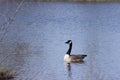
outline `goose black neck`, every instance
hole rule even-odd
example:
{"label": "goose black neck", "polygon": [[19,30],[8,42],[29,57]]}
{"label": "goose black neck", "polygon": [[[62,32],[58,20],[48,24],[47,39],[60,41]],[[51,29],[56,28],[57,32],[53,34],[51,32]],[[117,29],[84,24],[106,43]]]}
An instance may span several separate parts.
{"label": "goose black neck", "polygon": [[72,48],[72,42],[69,46],[69,48],[66,54],[70,55]]}

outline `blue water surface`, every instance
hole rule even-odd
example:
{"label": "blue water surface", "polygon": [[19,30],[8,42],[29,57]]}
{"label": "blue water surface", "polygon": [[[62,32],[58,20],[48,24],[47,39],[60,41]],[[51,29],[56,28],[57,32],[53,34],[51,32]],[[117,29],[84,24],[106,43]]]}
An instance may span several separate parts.
{"label": "blue water surface", "polygon": [[[24,2],[23,4],[15,16],[15,19],[9,25],[7,29],[1,29],[1,32],[5,31],[5,35],[1,33],[1,35],[4,35],[4,38],[1,43],[0,50],[0,58],[1,65],[6,65],[11,67],[16,70],[20,74],[16,76],[15,80],[28,80],[26,79],[33,80],[119,80],[120,78],[120,63],[119,65],[120,59],[120,26],[120,3],[75,3],[69,2],[71,3],[63,2]],[[70,39],[73,41],[73,45],[72,54],[87,54],[88,56],[84,59],[85,63],[73,63],[69,65],[64,63],[63,58],[69,46],[64,43],[64,42]],[[0,23],[1,25],[6,22],[8,18],[13,16],[17,7],[17,3],[0,3],[0,13],[5,15],[0,15]]]}

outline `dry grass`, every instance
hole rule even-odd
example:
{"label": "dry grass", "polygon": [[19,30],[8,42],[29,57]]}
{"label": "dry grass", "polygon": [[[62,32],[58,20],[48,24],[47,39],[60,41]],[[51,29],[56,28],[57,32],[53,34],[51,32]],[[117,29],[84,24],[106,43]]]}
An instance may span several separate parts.
{"label": "dry grass", "polygon": [[6,67],[0,67],[0,80],[6,80],[14,78],[16,76],[16,72],[11,70]]}

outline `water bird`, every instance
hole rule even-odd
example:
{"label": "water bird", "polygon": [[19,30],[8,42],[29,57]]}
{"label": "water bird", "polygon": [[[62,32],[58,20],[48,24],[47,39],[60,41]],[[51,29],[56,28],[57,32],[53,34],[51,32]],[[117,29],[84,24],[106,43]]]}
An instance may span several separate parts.
{"label": "water bird", "polygon": [[67,62],[82,62],[85,57],[86,57],[88,56],[84,54],[72,55],[71,56],[72,44],[72,40],[68,40],[67,42],[64,42],[69,45],[69,48],[67,52],[64,57],[64,61]]}

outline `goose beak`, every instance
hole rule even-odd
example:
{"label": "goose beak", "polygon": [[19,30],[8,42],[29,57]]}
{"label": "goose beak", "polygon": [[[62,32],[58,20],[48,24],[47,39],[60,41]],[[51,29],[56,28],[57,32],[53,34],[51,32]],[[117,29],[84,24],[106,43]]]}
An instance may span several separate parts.
{"label": "goose beak", "polygon": [[65,44],[68,44],[68,42],[65,42]]}

